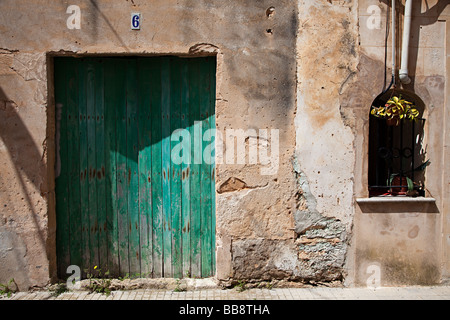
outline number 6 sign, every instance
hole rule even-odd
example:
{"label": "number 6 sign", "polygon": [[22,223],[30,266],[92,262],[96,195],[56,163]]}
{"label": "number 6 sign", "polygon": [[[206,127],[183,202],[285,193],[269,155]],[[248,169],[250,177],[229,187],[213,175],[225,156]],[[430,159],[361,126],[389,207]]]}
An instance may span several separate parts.
{"label": "number 6 sign", "polygon": [[141,14],[139,13],[132,13],[131,16],[131,29],[134,30],[138,30],[140,29],[140,25],[141,21],[140,22]]}

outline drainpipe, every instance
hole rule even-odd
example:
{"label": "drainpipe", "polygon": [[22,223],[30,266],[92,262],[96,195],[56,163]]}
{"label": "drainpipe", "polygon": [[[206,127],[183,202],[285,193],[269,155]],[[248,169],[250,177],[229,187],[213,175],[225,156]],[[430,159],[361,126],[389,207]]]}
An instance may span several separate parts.
{"label": "drainpipe", "polygon": [[[392,0],[391,6],[392,10],[391,14],[392,34],[392,74],[391,81],[388,87],[383,90],[381,94],[378,96],[380,96],[385,93],[393,86],[395,87],[396,67],[396,18],[395,20],[396,14],[396,0]],[[387,46],[387,30],[386,28],[386,46]],[[386,23],[388,23],[388,18],[386,18]],[[385,48],[387,51],[387,47]],[[387,28],[388,26],[385,27]],[[385,62],[386,63],[386,59]],[[386,64],[385,65],[386,68]]]}
{"label": "drainpipe", "polygon": [[392,77],[391,86],[392,84],[395,86],[396,66],[396,15],[396,0],[392,0],[392,15],[391,19],[392,27]]}
{"label": "drainpipe", "polygon": [[408,84],[412,81],[408,75],[408,64],[409,46],[410,34],[412,14],[412,4],[413,0],[406,0],[405,5],[404,19],[403,36],[402,43],[401,66],[399,73],[399,77],[400,81],[404,84]]}

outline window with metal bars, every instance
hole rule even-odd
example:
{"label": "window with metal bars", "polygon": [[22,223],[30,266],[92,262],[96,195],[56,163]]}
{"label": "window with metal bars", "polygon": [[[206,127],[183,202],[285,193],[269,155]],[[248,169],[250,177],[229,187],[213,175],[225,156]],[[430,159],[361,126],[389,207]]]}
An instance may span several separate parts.
{"label": "window with metal bars", "polygon": [[419,112],[417,119],[413,120],[403,119],[393,124],[383,118],[376,117],[371,114],[369,118],[369,170],[368,174],[369,192],[369,196],[425,196],[425,188],[424,169],[430,162],[425,159],[425,150],[422,145],[424,137],[425,118],[423,117],[424,111],[424,105],[421,99],[415,95],[404,91],[401,92],[390,90],[374,100],[373,107],[384,106],[392,96],[401,94],[404,98],[413,103]]}

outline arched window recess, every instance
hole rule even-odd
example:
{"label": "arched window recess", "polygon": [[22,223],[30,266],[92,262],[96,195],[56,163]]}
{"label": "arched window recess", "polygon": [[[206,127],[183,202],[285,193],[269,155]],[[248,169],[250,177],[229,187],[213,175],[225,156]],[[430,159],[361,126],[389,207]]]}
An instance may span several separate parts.
{"label": "arched window recess", "polygon": [[373,102],[370,110],[369,123],[369,156],[368,179],[369,196],[425,196],[425,168],[431,163],[426,157],[426,151],[423,147],[425,120],[424,116],[425,106],[422,100],[412,92],[398,89],[394,87],[379,95]]}

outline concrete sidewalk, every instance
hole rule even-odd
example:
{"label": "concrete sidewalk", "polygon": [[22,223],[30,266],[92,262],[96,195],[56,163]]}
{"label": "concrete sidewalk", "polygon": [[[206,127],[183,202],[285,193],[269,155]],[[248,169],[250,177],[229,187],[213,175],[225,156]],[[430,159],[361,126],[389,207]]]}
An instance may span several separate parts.
{"label": "concrete sidewalk", "polygon": [[188,290],[179,292],[172,290],[150,289],[123,290],[113,291],[109,295],[98,293],[90,293],[87,291],[67,291],[55,297],[50,291],[22,292],[12,294],[9,298],[5,295],[1,296],[0,300],[450,300],[450,286],[433,286],[425,287],[413,286],[411,287],[383,287],[375,289],[363,288],[330,288],[326,287],[296,288],[249,289],[242,291],[235,289],[210,289]]}

